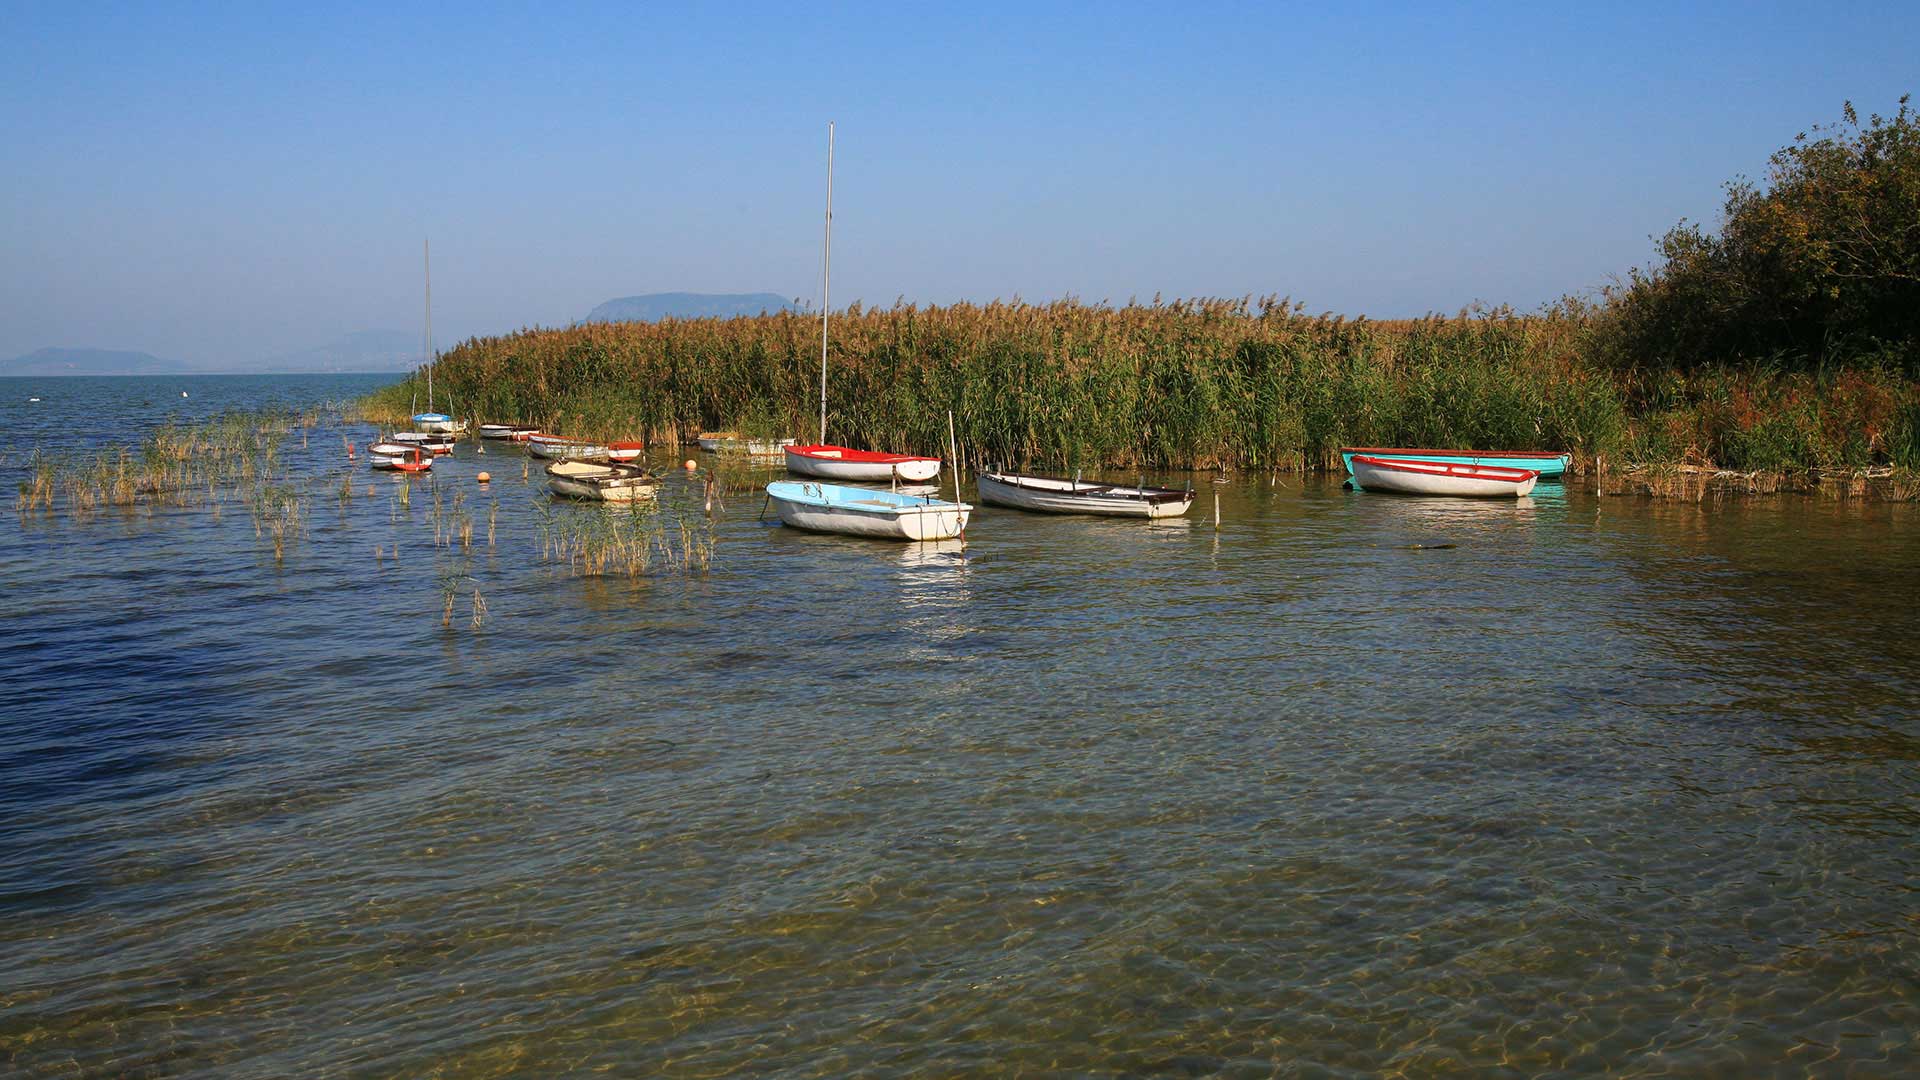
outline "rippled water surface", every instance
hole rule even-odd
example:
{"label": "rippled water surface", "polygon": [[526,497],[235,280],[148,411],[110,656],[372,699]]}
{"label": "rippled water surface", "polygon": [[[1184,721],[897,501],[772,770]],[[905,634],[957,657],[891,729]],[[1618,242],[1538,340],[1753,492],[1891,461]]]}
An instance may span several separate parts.
{"label": "rippled water surface", "polygon": [[[1685,505],[1547,488],[1516,506],[1354,494],[1323,478],[1206,477],[1191,522],[1162,526],[978,511],[965,544],[914,547],[800,534],[759,520],[757,495],[728,497],[708,575],[586,578],[541,557],[541,518],[600,511],[552,504],[513,450],[467,444],[418,481],[376,475],[343,454],[373,430],[327,421],[289,437],[283,460],[308,493],[305,531],[278,565],[239,504],[4,515],[0,538],[0,1063],[24,1075],[549,1075],[594,1069],[682,1076],[1014,1073],[1087,1075],[1662,1074],[1903,1075],[1920,1055],[1920,545],[1915,508],[1791,497]],[[377,378],[0,379],[0,451],[10,493],[32,450],[133,439],[163,415],[353,398]],[[496,523],[493,543],[435,544],[434,493]],[[697,518],[699,489],[676,475],[667,502]]]}

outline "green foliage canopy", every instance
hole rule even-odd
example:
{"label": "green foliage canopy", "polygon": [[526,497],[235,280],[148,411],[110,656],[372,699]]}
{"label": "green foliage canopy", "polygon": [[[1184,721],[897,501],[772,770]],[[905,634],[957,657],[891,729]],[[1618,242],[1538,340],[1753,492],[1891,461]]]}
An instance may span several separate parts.
{"label": "green foliage canopy", "polygon": [[1610,293],[1607,351],[1617,366],[1693,368],[1726,363],[1813,367],[1835,362],[1890,361],[1912,369],[1920,359],[1920,118],[1904,95],[1893,117],[1872,116],[1864,127],[1848,102],[1841,125],[1804,134],[1772,156],[1764,187],[1740,179],[1728,184],[1723,227],[1717,236],[1684,220],[1659,241],[1664,266],[1632,272],[1627,285]]}

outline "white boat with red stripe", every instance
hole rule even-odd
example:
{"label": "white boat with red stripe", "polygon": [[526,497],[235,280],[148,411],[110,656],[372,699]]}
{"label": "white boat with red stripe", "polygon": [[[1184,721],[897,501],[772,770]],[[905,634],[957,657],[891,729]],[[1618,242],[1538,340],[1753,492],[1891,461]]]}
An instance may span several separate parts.
{"label": "white boat with red stripe", "polygon": [[1354,483],[1363,490],[1400,492],[1410,494],[1470,497],[1518,497],[1528,495],[1534,488],[1540,474],[1537,470],[1389,458],[1355,454],[1351,460]]}
{"label": "white boat with red stripe", "polygon": [[941,458],[861,450],[841,446],[817,444],[805,446],[789,446],[784,449],[788,471],[798,475],[844,481],[889,482],[895,479],[913,483],[930,482],[939,475]]}

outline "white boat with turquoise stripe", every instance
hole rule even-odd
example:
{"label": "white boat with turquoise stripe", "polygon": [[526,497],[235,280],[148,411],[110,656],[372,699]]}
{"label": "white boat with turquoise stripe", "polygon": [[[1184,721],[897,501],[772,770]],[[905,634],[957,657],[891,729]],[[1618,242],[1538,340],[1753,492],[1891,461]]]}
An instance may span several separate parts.
{"label": "white boat with turquoise stripe", "polygon": [[1570,454],[1548,451],[1499,451],[1443,449],[1343,447],[1338,451],[1349,475],[1354,474],[1354,456],[1359,455],[1396,460],[1523,470],[1535,472],[1542,481],[1560,481],[1570,463]]}
{"label": "white boat with turquoise stripe", "polygon": [[912,541],[949,540],[962,534],[973,507],[969,504],[945,501],[926,496],[852,486],[812,482],[780,481],[767,484],[766,493],[784,525],[813,531]]}

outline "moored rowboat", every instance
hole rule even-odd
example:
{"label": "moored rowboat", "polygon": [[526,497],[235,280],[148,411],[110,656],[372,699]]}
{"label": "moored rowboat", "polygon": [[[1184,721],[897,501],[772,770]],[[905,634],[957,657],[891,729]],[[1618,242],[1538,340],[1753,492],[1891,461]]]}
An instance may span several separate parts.
{"label": "moored rowboat", "polygon": [[537,433],[537,429],[503,424],[481,424],[478,429],[479,436],[484,439],[509,439],[517,441],[523,441],[533,434]]}
{"label": "moored rowboat", "polygon": [[785,446],[786,468],[797,475],[839,480],[885,482],[895,479],[910,482],[928,482],[938,476],[941,463],[940,458],[868,451],[830,445]]}
{"label": "moored rowboat", "polygon": [[550,489],[556,494],[582,499],[615,502],[629,502],[654,496],[658,487],[657,481],[638,466],[615,464],[604,465],[570,460],[556,462],[546,468]]}
{"label": "moored rowboat", "polygon": [[1556,481],[1563,476],[1570,463],[1571,455],[1549,451],[1506,451],[1344,447],[1339,452],[1349,473],[1353,473],[1353,459],[1357,454],[1400,461],[1423,461],[1433,463],[1450,463],[1535,471],[1541,480]]}
{"label": "moored rowboat", "polygon": [[431,455],[419,446],[392,442],[377,442],[368,448],[369,462],[376,469],[413,473],[430,471],[433,459]]}
{"label": "moored rowboat", "polygon": [[646,448],[646,443],[638,441],[608,442],[607,447],[609,460],[617,463],[630,462],[638,458]]}
{"label": "moored rowboat", "polygon": [[412,415],[411,420],[416,430],[433,433],[458,434],[467,430],[467,422],[457,420],[446,414],[431,412]]}
{"label": "moored rowboat", "polygon": [[813,531],[914,541],[943,540],[961,535],[972,509],[971,505],[873,489],[812,482],[777,481],[766,486],[769,499],[784,524]]}
{"label": "moored rowboat", "polygon": [[610,454],[607,446],[589,441],[542,434],[532,434],[527,441],[528,452],[534,456],[549,459],[601,461],[606,460]]}
{"label": "moored rowboat", "polygon": [[452,453],[456,441],[453,435],[443,433],[412,431],[408,432],[397,432],[388,437],[388,441],[410,445],[416,445],[437,455],[447,455]]}
{"label": "moored rowboat", "polygon": [[1079,480],[989,472],[982,472],[976,478],[981,502],[1041,512],[1149,518],[1173,517],[1186,513],[1195,496],[1191,489],[1184,490],[1088,483]]}
{"label": "moored rowboat", "polygon": [[1414,460],[1399,460],[1356,454],[1352,460],[1355,484],[1364,490],[1391,491],[1412,494],[1481,497],[1515,497],[1527,495],[1533,490],[1539,474],[1536,470]]}
{"label": "moored rowboat", "polygon": [[795,444],[797,440],[790,438],[776,440],[756,439],[743,439],[731,432],[702,432],[696,437],[697,445],[704,451],[712,453],[742,453],[754,457],[780,457],[784,449]]}

